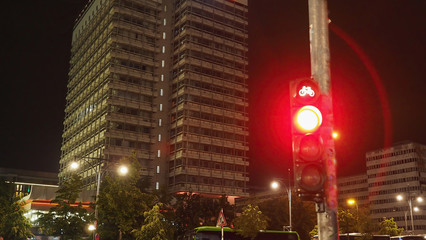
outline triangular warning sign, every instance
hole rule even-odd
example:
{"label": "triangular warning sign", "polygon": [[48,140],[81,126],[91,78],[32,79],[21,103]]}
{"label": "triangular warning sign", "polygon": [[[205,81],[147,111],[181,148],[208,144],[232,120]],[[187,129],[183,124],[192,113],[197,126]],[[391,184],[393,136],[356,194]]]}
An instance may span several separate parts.
{"label": "triangular warning sign", "polygon": [[221,209],[217,222],[216,226],[221,227],[223,227],[227,225],[223,212],[223,209]]}

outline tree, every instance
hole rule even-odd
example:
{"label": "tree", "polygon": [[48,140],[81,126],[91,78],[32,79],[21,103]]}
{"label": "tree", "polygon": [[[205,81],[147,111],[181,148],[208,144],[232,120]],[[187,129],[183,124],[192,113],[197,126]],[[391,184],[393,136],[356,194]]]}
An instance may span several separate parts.
{"label": "tree", "polygon": [[404,229],[402,228],[398,228],[396,223],[393,218],[387,219],[385,216],[382,221],[381,221],[379,225],[380,229],[379,228],[378,234],[384,234],[392,236],[396,236],[401,234],[402,233]]}
{"label": "tree", "polygon": [[315,208],[315,204],[312,202],[302,201],[295,193],[292,199],[292,230],[297,232],[301,239],[309,239],[309,232],[313,229],[317,222],[317,218]]}
{"label": "tree", "polygon": [[313,230],[309,232],[310,239],[313,239],[315,235],[316,236],[317,235],[318,237],[318,225],[314,225],[316,226],[312,229]]}
{"label": "tree", "polygon": [[38,221],[42,231],[48,235],[61,236],[61,239],[79,239],[87,235],[85,229],[94,219],[93,214],[88,213],[87,209],[84,209],[81,202],[76,202],[83,186],[83,183],[80,176],[74,173],[69,180],[64,182],[56,193],[56,198],[50,202],[58,205],[51,208],[48,213],[42,214]]}
{"label": "tree", "polygon": [[121,159],[119,163],[126,165],[131,165],[126,176],[107,176],[102,184],[97,204],[98,212],[98,231],[102,239],[133,239],[131,232],[135,229],[138,229],[144,222],[144,212],[149,210],[154,205],[157,200],[155,195],[142,192],[138,186],[141,180],[141,167],[135,153],[131,157]]}
{"label": "tree", "polygon": [[269,200],[259,203],[259,207],[262,212],[268,217],[268,228],[271,230],[283,230],[283,226],[289,226],[289,218],[288,199],[282,196],[280,197]]}
{"label": "tree", "polygon": [[342,209],[338,211],[339,229],[340,234],[350,233],[353,232],[357,232],[359,231],[358,226],[358,222],[356,216],[349,210],[344,210]]}
{"label": "tree", "polygon": [[26,219],[24,215],[25,211],[21,207],[21,203],[20,197],[14,197],[14,192],[13,188],[14,184],[8,183],[2,179],[0,181],[0,236],[5,237],[3,238],[13,240],[26,239],[33,236],[30,230],[31,226],[30,222]]}
{"label": "tree", "polygon": [[358,220],[357,224],[358,228],[358,232],[363,233],[367,235],[371,236],[379,230],[379,225],[377,220],[373,220],[370,215],[370,211],[368,207],[364,207],[366,208],[360,208],[358,214]]}
{"label": "tree", "polygon": [[262,212],[257,205],[254,205],[250,204],[243,208],[243,211],[241,215],[234,220],[235,228],[241,231],[239,234],[240,234],[244,237],[254,239],[257,235],[260,230],[265,230],[267,227],[267,218]]}
{"label": "tree", "polygon": [[198,194],[194,194],[190,192],[189,193],[177,194],[174,196],[176,200],[175,204],[172,206],[175,210],[175,215],[173,220],[176,225],[176,231],[177,235],[181,235],[188,231],[200,226],[201,224],[201,220],[203,215],[201,205],[201,196]]}
{"label": "tree", "polygon": [[132,232],[136,238],[136,240],[165,240],[173,238],[173,233],[170,222],[166,221],[164,215],[160,211],[161,203],[155,205],[152,209],[144,213],[145,220],[144,221],[144,225],[141,226],[140,230],[133,230]]}

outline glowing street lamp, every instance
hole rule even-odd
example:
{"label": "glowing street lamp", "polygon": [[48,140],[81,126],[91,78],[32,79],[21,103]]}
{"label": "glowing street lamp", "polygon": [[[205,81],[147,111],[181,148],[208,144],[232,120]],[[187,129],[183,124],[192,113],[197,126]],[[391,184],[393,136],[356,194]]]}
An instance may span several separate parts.
{"label": "glowing street lamp", "polygon": [[339,138],[339,136],[338,132],[333,132],[332,135],[333,139],[335,139]]}
{"label": "glowing street lamp", "polygon": [[[414,232],[414,224],[413,215],[413,211],[416,212],[420,211],[420,209],[416,206],[413,207],[412,199],[413,201],[411,194],[410,196],[410,192],[408,192],[408,196],[407,201],[409,206],[411,221],[411,231]],[[396,196],[396,199],[399,201],[405,200],[404,199],[403,195],[400,194]],[[416,201],[420,203],[423,202],[423,198],[420,196],[419,195],[416,199]],[[407,214],[405,210],[405,220],[406,230],[407,228]]]}
{"label": "glowing street lamp", "polygon": [[120,166],[118,169],[119,174],[122,175],[126,175],[128,172],[129,171],[127,166]]}
{"label": "glowing street lamp", "polygon": [[[101,177],[101,167],[97,168],[94,164],[87,160],[87,159],[104,160],[106,159],[96,158],[84,157],[80,157],[78,158],[84,161],[93,169],[97,169],[97,179],[96,190],[95,201],[98,201],[100,191]],[[91,231],[95,231],[96,229],[97,222],[98,218],[98,212],[97,205],[95,205],[95,225],[89,225],[88,229]],[[129,171],[127,167],[123,165],[118,168],[118,171],[119,175],[126,175]],[[79,164],[75,161],[70,164],[71,169],[75,171],[79,168]],[[94,235],[92,239],[95,239]],[[101,164],[98,165],[101,166]]]}
{"label": "glowing street lamp", "polygon": [[88,230],[91,231],[97,230],[96,229],[95,225],[91,224],[88,226]]}
{"label": "glowing street lamp", "polygon": [[[274,180],[271,184],[271,188],[275,190],[277,190],[279,189],[281,185],[280,183],[282,183],[284,186],[286,190],[288,195],[289,205],[289,231],[292,231],[292,210],[291,197],[292,199],[290,184],[287,188],[283,182],[279,180],[275,181]],[[289,173],[290,173],[290,169],[289,168]],[[290,178],[290,174],[289,175]]]}

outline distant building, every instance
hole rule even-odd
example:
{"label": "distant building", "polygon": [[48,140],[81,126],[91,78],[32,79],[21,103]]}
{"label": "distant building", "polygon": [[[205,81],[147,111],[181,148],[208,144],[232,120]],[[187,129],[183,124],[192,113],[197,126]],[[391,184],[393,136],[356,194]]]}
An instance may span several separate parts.
{"label": "distant building", "polygon": [[[394,218],[398,226],[412,233],[412,223],[416,234],[426,233],[426,146],[417,143],[409,142],[404,142],[393,145],[393,147],[371,151],[366,153],[366,160],[367,174],[340,178],[338,179],[339,191],[339,205],[342,206],[346,205],[346,200],[353,197],[357,202],[359,206],[367,204],[370,208],[371,216],[375,219],[379,220],[384,217],[389,218]],[[417,197],[423,197],[425,201],[421,202],[415,201]],[[403,199],[399,201],[396,199],[399,194]],[[409,206],[409,199],[411,198],[412,210]],[[411,209],[413,216],[413,222],[411,222]]]}
{"label": "distant building", "polygon": [[[0,178],[6,181],[14,184],[15,191],[14,194],[16,197],[20,196],[24,202],[23,207],[26,211],[25,215],[33,224],[37,219],[40,213],[46,213],[54,204],[50,203],[56,196],[56,192],[59,188],[58,183],[58,178],[57,173],[36,171],[18,169],[0,168]],[[91,193],[85,192],[81,195],[86,197],[88,201],[82,205],[89,210],[89,201],[93,201],[93,199],[89,199],[89,197],[84,195],[88,195]]]}
{"label": "distant building", "polygon": [[[418,203],[414,200],[412,200],[413,207],[420,207],[418,212],[413,211],[414,233],[426,233],[426,146],[411,142],[401,143],[389,148],[372,151],[366,154],[366,158],[370,208],[373,218],[379,219],[384,216],[388,217],[393,217],[398,226],[412,232],[411,223],[411,212],[407,201],[409,197],[413,198],[421,196],[425,199],[423,203]],[[404,201],[398,201],[396,195],[403,195]]]}
{"label": "distant building", "polygon": [[347,207],[347,200],[351,199],[355,200],[357,206],[353,206],[359,208],[368,206],[369,202],[368,201],[368,185],[366,173],[361,175],[352,176],[340,178],[337,179],[338,187],[338,193],[339,191],[338,198],[339,206],[343,206]]}
{"label": "distant building", "polygon": [[227,194],[232,197],[248,196],[248,88],[247,84],[248,48],[248,0],[91,0],[77,18],[73,33],[69,76],[59,177],[61,182],[72,174],[69,167],[72,161],[79,161],[83,167],[80,173],[89,189],[95,188],[96,176],[101,167],[100,158],[104,162],[115,162],[135,151],[142,166],[142,174],[152,180],[152,189],[167,188],[171,193],[191,191],[211,195]]}

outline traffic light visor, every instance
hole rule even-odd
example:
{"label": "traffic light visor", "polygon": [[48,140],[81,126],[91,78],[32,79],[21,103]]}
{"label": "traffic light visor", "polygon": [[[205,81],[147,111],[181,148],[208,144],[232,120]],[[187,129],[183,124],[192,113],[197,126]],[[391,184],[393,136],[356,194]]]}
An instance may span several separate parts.
{"label": "traffic light visor", "polygon": [[322,123],[322,115],[318,108],[315,107],[310,105],[306,105],[308,106],[304,106],[297,111],[296,116],[296,126],[299,131],[306,133],[313,132],[317,130],[318,128]]}

